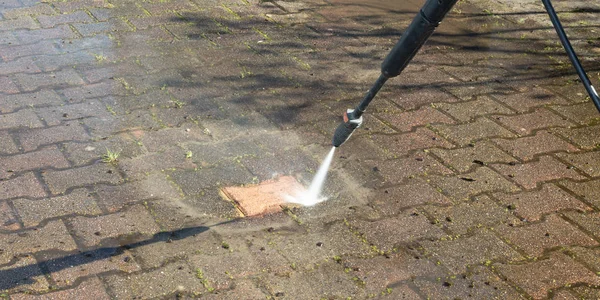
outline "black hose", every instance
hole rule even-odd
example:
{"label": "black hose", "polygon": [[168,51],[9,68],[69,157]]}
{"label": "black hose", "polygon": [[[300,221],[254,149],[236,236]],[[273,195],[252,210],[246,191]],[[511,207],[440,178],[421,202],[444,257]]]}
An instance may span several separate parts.
{"label": "black hose", "polygon": [[598,95],[581,64],[571,45],[569,41],[558,17],[550,1],[551,0],[542,0],[542,1],[554,27],[565,50],[586,90],[593,102],[599,112],[600,112],[600,99]]}

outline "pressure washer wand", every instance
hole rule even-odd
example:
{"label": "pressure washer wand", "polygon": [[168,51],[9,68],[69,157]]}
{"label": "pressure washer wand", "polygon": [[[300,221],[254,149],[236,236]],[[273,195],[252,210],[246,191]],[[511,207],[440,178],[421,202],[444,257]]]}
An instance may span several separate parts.
{"label": "pressure washer wand", "polygon": [[388,79],[399,75],[430,36],[456,2],[458,0],[427,0],[410,25],[390,52],[382,63],[381,74],[375,83],[369,90],[358,106],[354,109],[348,109],[343,116],[343,121],[337,128],[333,137],[333,146],[338,147],[348,140],[355,129],[361,125],[363,120],[362,115],[372,100]]}

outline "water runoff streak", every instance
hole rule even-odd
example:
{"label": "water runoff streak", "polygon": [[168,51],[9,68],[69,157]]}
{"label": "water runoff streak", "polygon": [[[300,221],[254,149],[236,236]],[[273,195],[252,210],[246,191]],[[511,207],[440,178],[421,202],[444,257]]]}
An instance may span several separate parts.
{"label": "water runoff streak", "polygon": [[322,196],[321,193],[324,182],[325,182],[328,171],[333,158],[336,147],[332,147],[329,153],[321,165],[312,182],[307,190],[298,193],[294,196],[285,195],[285,199],[287,202],[300,204],[304,206],[312,206],[321,202],[322,202],[328,199]]}

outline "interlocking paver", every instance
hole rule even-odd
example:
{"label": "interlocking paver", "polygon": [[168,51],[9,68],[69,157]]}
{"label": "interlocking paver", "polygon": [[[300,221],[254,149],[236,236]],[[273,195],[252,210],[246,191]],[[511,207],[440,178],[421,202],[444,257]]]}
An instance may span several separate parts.
{"label": "interlocking paver", "polygon": [[377,168],[377,172],[384,178],[385,182],[393,184],[402,183],[405,179],[414,177],[420,175],[436,174],[443,175],[448,175],[452,174],[452,171],[444,166],[426,153],[420,152],[422,153],[415,153],[406,158],[373,162],[374,168]]}
{"label": "interlocking paver", "polygon": [[447,150],[443,149],[432,149],[431,153],[441,158],[444,163],[455,169],[460,173],[466,172],[480,165],[484,165],[496,162],[511,163],[515,163],[518,161],[506,153],[489,141],[482,141],[467,145],[467,147]]}
{"label": "interlocking paver", "polygon": [[16,35],[22,44],[31,44],[36,43],[43,40],[66,39],[74,39],[78,37],[74,31],[67,25],[61,25],[53,28],[46,29],[30,30],[22,30],[18,31]]}
{"label": "interlocking paver", "polygon": [[493,165],[500,173],[510,178],[527,189],[534,189],[539,183],[552,180],[564,178],[581,179],[585,178],[572,169],[553,158],[549,156],[541,156],[538,161],[523,164],[501,165]]}
{"label": "interlocking paver", "polygon": [[0,204],[0,230],[5,230],[7,231],[20,229],[21,227],[14,211],[9,205],[7,201],[2,201]]}
{"label": "interlocking paver", "polygon": [[102,282],[96,277],[92,277],[71,288],[40,295],[35,295],[24,293],[15,294],[11,295],[11,299],[23,300],[30,299],[49,300],[74,299],[91,298],[101,300],[108,300],[110,298],[105,289]]}
{"label": "interlocking paver", "polygon": [[33,110],[27,109],[23,109],[13,113],[4,114],[0,115],[0,129],[17,128],[21,127],[36,128],[43,127],[43,125]]}
{"label": "interlocking paver", "polygon": [[544,250],[563,245],[595,246],[599,244],[589,236],[585,234],[563,219],[554,214],[548,216],[542,222],[534,224],[527,224],[517,227],[510,227],[504,226],[497,229],[499,233],[525,252],[532,257],[538,257],[542,255]]}
{"label": "interlocking paver", "polygon": [[592,180],[594,181],[579,182],[561,181],[560,184],[584,199],[586,202],[590,203],[596,207],[596,208],[600,208],[600,202],[599,198],[600,188],[600,180]]}
{"label": "interlocking paver", "polygon": [[102,183],[117,184],[122,182],[122,178],[118,173],[114,166],[107,164],[96,164],[94,165],[58,171],[48,171],[43,173],[43,177],[53,194],[61,194],[73,187],[77,187],[100,184]]}
{"label": "interlocking paver", "polygon": [[600,224],[600,213],[592,212],[585,214],[578,213],[574,212],[568,212],[564,214],[571,220],[581,227],[585,229],[588,233],[596,237],[597,239],[600,235],[597,230],[597,229]]}
{"label": "interlocking paver", "polygon": [[405,185],[387,188],[380,190],[373,196],[372,205],[379,210],[382,214],[389,215],[395,214],[407,208],[424,204],[431,204],[429,203],[445,205],[451,204],[451,201],[445,196],[423,180],[418,178],[408,180]]}
{"label": "interlocking paver", "polygon": [[474,231],[472,236],[463,236],[455,240],[447,241],[423,242],[422,245],[427,251],[433,253],[432,257],[439,261],[451,270],[452,274],[461,274],[465,272],[467,267],[475,265],[488,265],[493,261],[502,261],[513,262],[523,260],[522,256],[496,236],[491,231],[483,229]]}
{"label": "interlocking paver", "polygon": [[493,195],[499,199],[504,206],[509,209],[514,211],[517,215],[529,221],[538,221],[544,214],[555,213],[564,210],[572,209],[582,211],[588,211],[592,209],[574,197],[570,195],[553,184],[544,184],[540,190],[530,191],[512,194],[498,193]]}
{"label": "interlocking paver", "polygon": [[46,219],[73,214],[80,215],[98,215],[102,213],[91,194],[86,189],[78,189],[65,196],[55,197],[38,200],[17,199],[13,200],[13,204],[19,215],[25,227],[36,226]]}
{"label": "interlocking paver", "polygon": [[561,151],[562,152],[577,152],[578,148],[572,145],[558,137],[546,131],[538,131],[535,136],[527,137],[523,137],[516,139],[498,139],[492,140],[502,149],[523,160],[529,160],[533,159],[535,155],[546,153]]}
{"label": "interlocking paver", "polygon": [[503,280],[487,268],[483,267],[476,267],[474,270],[465,276],[452,276],[444,278],[440,278],[440,280],[435,279],[416,278],[415,283],[421,293],[432,299],[465,299],[469,298],[482,299],[518,299],[522,298],[518,292]]}
{"label": "interlocking paver", "polygon": [[508,277],[510,281],[522,288],[527,294],[536,299],[541,299],[546,297],[549,290],[580,282],[586,283],[592,285],[596,285],[600,283],[600,278],[592,272],[576,262],[563,253],[557,252],[552,252],[547,259],[543,259],[536,262],[532,262],[524,264],[517,264],[513,265],[507,264],[496,264],[495,267],[503,275]]}
{"label": "interlocking paver", "polygon": [[23,231],[16,233],[12,233],[0,234],[0,249],[4,249],[0,253],[0,264],[4,264],[8,263],[16,256],[23,254],[32,253],[45,250],[60,250],[69,251],[77,248],[74,241],[69,234],[65,225],[61,220],[48,222],[44,227]]}
{"label": "interlocking paver", "polygon": [[489,119],[482,117],[475,120],[474,122],[457,125],[433,125],[433,128],[439,132],[439,134],[463,146],[482,139],[500,137],[514,137],[515,135]]}
{"label": "interlocking paver", "polygon": [[0,179],[5,179],[9,177],[14,173],[18,173],[26,171],[30,171],[38,169],[53,168],[66,168],[70,166],[61,151],[55,146],[51,146],[46,148],[43,148],[37,151],[5,157],[0,157]]}
{"label": "interlocking paver", "polygon": [[31,151],[36,149],[40,146],[59,142],[70,141],[82,141],[88,139],[89,136],[83,127],[76,121],[71,121],[60,125],[46,128],[41,128],[34,130],[21,131],[17,135],[19,140],[25,151]]}
{"label": "interlocking paver", "polygon": [[584,127],[569,129],[555,129],[554,131],[584,149],[593,149],[597,148],[600,143],[600,138],[596,133],[599,128],[600,130],[600,124],[595,126]]}
{"label": "interlocking paver", "polygon": [[0,154],[13,154],[18,152],[19,151],[12,137],[8,132],[4,131],[0,131]]}
{"label": "interlocking paver", "polygon": [[169,295],[178,292],[186,292],[194,295],[198,295],[206,291],[201,281],[197,276],[197,272],[189,267],[185,262],[175,262],[154,270],[144,273],[138,273],[126,276],[117,275],[113,275],[106,278],[107,285],[111,293],[119,298],[131,298],[135,297],[148,298],[152,298]]}
{"label": "interlocking paver", "polygon": [[455,103],[437,103],[433,105],[439,109],[449,114],[460,121],[466,122],[479,116],[493,114],[512,114],[513,111],[490,98],[485,96],[481,96],[474,101]]}
{"label": "interlocking paver", "polygon": [[378,113],[377,115],[383,120],[401,131],[410,131],[414,127],[437,123],[453,124],[454,122],[452,119],[433,108],[428,105],[417,110],[398,113]]}
{"label": "interlocking paver", "polygon": [[152,235],[159,231],[158,225],[154,221],[150,213],[141,205],[135,205],[121,212],[112,214],[94,217],[83,217],[81,216],[70,219],[69,224],[74,228],[73,230],[77,237],[81,239],[83,243],[86,247],[90,247],[99,243],[102,239],[119,237],[137,233]]}
{"label": "interlocking paver", "polygon": [[599,118],[596,107],[590,102],[585,103],[577,104],[569,106],[560,106],[552,107],[552,109],[565,116],[571,120],[579,124],[583,125],[588,124],[595,120]]}
{"label": "interlocking paver", "polygon": [[458,176],[445,177],[439,176],[431,176],[431,182],[434,186],[438,187],[445,193],[446,193],[456,200],[465,200],[474,195],[485,192],[498,191],[514,192],[519,190],[518,187],[487,167],[479,167],[475,171]]}
{"label": "interlocking paver", "polygon": [[40,182],[33,173],[29,172],[26,174],[8,179],[9,180],[0,181],[0,194],[3,199],[7,199],[21,197],[37,198],[47,196]]}
{"label": "interlocking paver", "polygon": [[13,291],[18,292],[24,290],[39,292],[44,292],[48,290],[48,282],[38,264],[33,256],[18,257],[16,262],[10,265],[0,267],[0,274],[3,274],[0,278],[0,291]]}
{"label": "interlocking paver", "polygon": [[429,205],[423,208],[435,221],[440,223],[445,228],[456,234],[465,234],[471,230],[482,227],[492,228],[502,224],[513,226],[521,224],[521,222],[503,207],[498,206],[489,196],[484,195],[475,197],[468,201],[457,204],[459,205],[443,207],[435,205]]}
{"label": "interlocking paver", "polygon": [[376,143],[383,145],[385,150],[392,154],[400,156],[405,155],[412,151],[436,147],[447,148],[452,148],[452,144],[428,129],[422,128],[418,128],[413,132],[394,135],[373,135],[372,138]]}
{"label": "interlocking paver", "polygon": [[531,113],[528,113],[511,116],[496,116],[495,119],[503,125],[522,135],[530,135],[534,130],[552,127],[566,127],[573,126],[573,123],[545,108],[540,108]]}
{"label": "interlocking paver", "polygon": [[560,105],[568,104],[568,101],[562,98],[543,88],[537,87],[532,87],[527,90],[520,93],[504,95],[494,95],[496,99],[506,104],[512,108],[520,112],[526,112],[533,108],[538,107],[544,106],[552,104],[562,104]]}
{"label": "interlocking paver", "polygon": [[29,93],[24,93],[13,95],[7,95],[3,96],[0,100],[0,112],[5,113],[16,111],[18,109],[28,107],[34,107],[34,108],[42,106],[57,105],[64,104],[61,98],[54,91],[50,90],[44,90],[39,92]]}
{"label": "interlocking paver", "polygon": [[72,23],[88,23],[94,21],[86,12],[82,11],[77,11],[70,14],[63,14],[52,16],[45,16],[47,15],[38,16],[37,19],[44,28],[51,28],[57,25]]}

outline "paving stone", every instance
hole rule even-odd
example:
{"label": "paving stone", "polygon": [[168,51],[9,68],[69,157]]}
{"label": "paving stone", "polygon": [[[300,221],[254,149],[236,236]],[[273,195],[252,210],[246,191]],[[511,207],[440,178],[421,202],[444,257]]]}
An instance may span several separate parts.
{"label": "paving stone", "polygon": [[269,152],[274,150],[267,148],[268,150],[257,156],[252,155],[244,156],[241,160],[242,164],[254,175],[261,181],[274,179],[280,176],[291,175],[306,171],[310,172],[318,169],[318,165],[313,157],[309,155],[299,148],[286,149],[283,153],[279,151]]}
{"label": "paving stone", "polygon": [[284,176],[271,181],[266,181],[254,186],[247,186],[241,187],[231,186],[222,188],[223,193],[229,197],[232,201],[235,201],[245,216],[255,216],[265,214],[280,212],[283,206],[286,202],[285,195],[292,194],[287,196],[299,195],[307,192],[301,184],[294,178],[290,176]]}
{"label": "paving stone", "polygon": [[249,299],[265,299],[269,297],[264,293],[262,289],[257,286],[256,280],[248,279],[243,279],[239,280],[235,280],[233,284],[235,288],[230,290],[225,291],[218,293],[213,293],[204,295],[203,298],[207,299],[220,300],[234,300],[239,299],[240,295],[245,295],[243,296]]}
{"label": "paving stone", "polygon": [[66,287],[71,285],[81,278],[86,278],[91,276],[113,271],[124,273],[132,273],[140,270],[140,268],[134,260],[130,252],[126,250],[122,250],[115,247],[108,247],[71,254],[56,252],[39,255],[39,260],[48,268],[49,274],[58,287]]}
{"label": "paving stone", "polygon": [[499,264],[495,265],[496,269],[502,274],[532,297],[538,299],[545,298],[549,290],[553,290],[568,285],[576,283],[586,283],[592,285],[598,285],[600,282],[600,278],[592,272],[576,262],[563,253],[557,252],[551,252],[548,258],[529,263],[513,265]]}
{"label": "paving stone", "polygon": [[127,246],[136,256],[136,261],[144,268],[154,268],[159,267],[168,261],[172,261],[176,260],[197,254],[215,254],[214,251],[222,254],[229,251],[223,248],[221,242],[213,232],[206,232],[211,228],[204,226],[192,226],[169,232],[162,232],[157,234],[148,242],[142,242]]}
{"label": "paving stone", "polygon": [[532,257],[538,257],[542,255],[544,250],[560,246],[572,245],[591,246],[596,246],[598,243],[572,225],[556,215],[549,215],[543,222],[534,224],[517,227],[501,227],[497,229],[499,233],[525,252]]}
{"label": "paving stone", "polygon": [[181,197],[180,192],[167,180],[165,175],[161,174],[153,174],[142,180],[130,182],[120,185],[97,185],[94,190],[98,197],[100,203],[111,212],[117,211],[126,205],[151,199],[163,199],[167,200],[178,199]]}
{"label": "paving stone", "polygon": [[6,77],[0,77],[0,92],[4,94],[14,94],[19,93],[19,89],[15,83],[10,78]]}
{"label": "paving stone", "polygon": [[596,288],[592,288],[584,286],[579,286],[581,287],[577,287],[573,288],[574,292],[579,296],[584,299],[590,299],[599,298],[600,296],[600,289]]}
{"label": "paving stone", "polygon": [[500,173],[510,178],[522,186],[526,189],[532,189],[542,182],[564,178],[569,178],[577,180],[586,178],[569,168],[554,158],[547,156],[543,156],[537,161],[522,164],[506,165],[497,164],[492,166]]}
{"label": "paving stone", "polygon": [[444,162],[444,164],[448,165],[456,170],[460,173],[468,172],[470,170],[480,165],[487,165],[495,162],[510,163],[516,163],[517,160],[501,150],[489,141],[483,141],[470,144],[467,147],[447,150],[443,149],[431,149],[430,151]]}
{"label": "paving stone", "polygon": [[12,112],[18,109],[26,107],[36,107],[50,105],[59,105],[64,103],[60,97],[53,91],[43,90],[45,91],[41,91],[33,93],[24,93],[13,95],[7,95],[3,96],[0,100],[0,110],[4,113]]}
{"label": "paving stone", "polygon": [[566,153],[557,153],[556,156],[566,162],[574,166],[583,172],[589,175],[589,176],[596,177],[600,176],[600,151],[595,151],[593,152],[568,154]]}
{"label": "paving stone", "polygon": [[92,196],[86,189],[78,189],[65,196],[49,198],[38,200],[17,199],[13,201],[14,206],[18,212],[25,227],[36,226],[46,219],[74,214],[79,215],[98,215],[102,213]]}
{"label": "paving stone", "polygon": [[0,234],[0,249],[4,249],[0,254],[0,264],[5,264],[10,262],[14,256],[24,254],[54,249],[67,251],[74,250],[77,248],[67,229],[61,220],[48,222],[43,228],[37,228],[16,233]]}
{"label": "paving stone", "polygon": [[413,127],[439,123],[451,124],[456,123],[452,119],[430,106],[424,106],[417,110],[398,113],[377,113],[376,116],[380,117],[384,121],[398,129],[400,131],[410,131]]}
{"label": "paving stone", "polygon": [[343,270],[342,266],[336,263],[326,262],[312,269],[293,272],[286,276],[280,276],[267,274],[263,280],[269,293],[273,295],[280,295],[286,298],[318,299],[323,298],[343,299],[352,298],[365,298],[364,292]]}
{"label": "paving stone", "polygon": [[430,180],[432,185],[439,187],[443,192],[447,194],[455,200],[467,200],[474,195],[485,192],[499,191],[512,192],[519,191],[519,188],[505,179],[497,173],[486,167],[482,167],[475,169],[475,171],[458,176],[447,177],[435,176],[431,176]]}
{"label": "paving stone", "polygon": [[115,168],[111,165],[102,163],[89,166],[58,171],[45,171],[42,176],[53,194],[61,194],[73,187],[77,187],[89,185],[94,185],[102,183],[118,184],[122,182],[122,179]]}
{"label": "paving stone", "polygon": [[0,115],[0,129],[10,129],[22,127],[31,128],[36,128],[43,127],[43,125],[33,110],[27,109],[23,109],[13,113],[4,114]]}
{"label": "paving stone", "polygon": [[579,182],[581,183],[566,181],[561,181],[560,184],[576,194],[583,198],[586,202],[591,204],[595,206],[596,208],[600,208],[600,201],[598,195],[600,192],[600,181],[594,180],[595,181]]}
{"label": "paving stone", "polygon": [[574,129],[554,129],[553,132],[555,132],[569,140],[583,149],[593,149],[597,148],[600,143],[600,138],[596,134],[597,130],[600,129],[600,124],[595,126],[591,126]]}
{"label": "paving stone", "polygon": [[23,148],[23,150],[28,151],[36,150],[39,146],[68,141],[78,141],[87,140],[89,137],[84,128],[73,120],[72,122],[68,122],[62,125],[46,128],[22,131],[17,134],[19,140]]}
{"label": "paving stone", "polygon": [[13,61],[7,62],[3,62],[3,66],[0,70],[0,75],[9,75],[15,73],[37,73],[42,71],[34,64],[34,60],[30,57],[21,58]]}
{"label": "paving stone", "polygon": [[21,226],[19,222],[13,209],[9,205],[7,201],[2,201],[0,204],[0,230],[11,231],[21,229]]}
{"label": "paving stone", "polygon": [[6,20],[4,20],[0,21],[0,31],[12,30],[19,29],[35,29],[39,28],[39,25],[32,17],[28,16],[23,16],[16,19]]}
{"label": "paving stone", "polygon": [[[31,56],[42,55],[51,55],[58,54],[59,52],[51,41],[41,41],[34,44],[17,45],[5,47],[0,47],[0,56],[3,60],[8,61],[12,61],[18,58]],[[26,82],[24,81],[33,77],[30,76],[36,76],[31,74],[15,74],[15,77],[19,83],[34,83],[36,80],[30,80]],[[40,76],[37,76],[38,81]],[[2,26],[0,22],[0,27]],[[29,86],[26,88],[30,88]]]}
{"label": "paving stone", "polygon": [[411,151],[436,147],[451,148],[452,144],[436,134],[425,128],[418,128],[413,132],[395,135],[373,135],[372,138],[376,144],[381,145],[384,150],[396,156],[400,156],[408,154]]}
{"label": "paving stone", "polygon": [[463,274],[469,266],[480,265],[488,265],[494,261],[505,261],[510,262],[519,261],[523,259],[521,255],[488,230],[483,229],[475,230],[471,236],[464,236],[454,240],[444,241],[423,242],[422,245],[427,251],[432,253],[432,257],[437,260],[450,269],[453,274]]}
{"label": "paving stone", "polygon": [[160,230],[150,214],[142,205],[135,205],[121,212],[112,214],[94,217],[82,217],[80,216],[72,218],[69,222],[73,229],[75,235],[82,240],[83,245],[90,247],[97,244],[102,240],[108,238],[115,238],[136,233],[151,235],[156,233]]}
{"label": "paving stone", "polygon": [[528,221],[537,221],[541,219],[543,215],[571,209],[582,211],[588,211],[592,209],[585,204],[575,198],[553,184],[544,184],[540,190],[529,191],[512,194],[497,193],[493,195],[507,208]]}
{"label": "paving stone", "polygon": [[47,291],[49,287],[49,284],[34,257],[28,255],[24,257],[19,257],[14,264],[0,267],[0,291],[17,292],[27,291],[40,292]]}
{"label": "paving stone", "polygon": [[52,15],[56,13],[49,4],[41,3],[36,5],[27,7],[11,8],[3,10],[2,14],[5,18],[9,19],[13,19],[24,16],[33,15]]}
{"label": "paving stone", "polygon": [[442,224],[443,227],[449,229],[453,234],[463,235],[470,231],[480,227],[491,228],[504,224],[511,226],[518,225],[522,223],[509,212],[502,207],[498,206],[490,197],[483,195],[471,198],[468,202],[462,202],[456,205],[445,207],[433,205],[428,205],[423,208],[429,215]]}
{"label": "paving stone", "polygon": [[34,91],[40,88],[48,86],[57,87],[80,85],[86,84],[83,80],[77,73],[77,72],[71,69],[67,69],[59,71],[52,72],[48,74],[44,73],[34,74],[16,74],[14,75],[17,81],[20,85],[24,91]]}
{"label": "paving stone", "polygon": [[9,133],[5,131],[0,131],[0,154],[4,155],[17,153],[19,151],[16,145],[15,144],[13,139]]}
{"label": "paving stone", "polygon": [[254,263],[253,259],[248,252],[231,252],[219,256],[195,255],[188,258],[190,263],[204,282],[205,287],[216,290],[231,289],[234,279],[243,278],[257,275],[262,272]]}
{"label": "paving stone", "polygon": [[442,136],[463,146],[482,139],[487,139],[495,137],[507,137],[505,138],[515,137],[515,135],[489,119],[482,117],[472,122],[459,125],[433,125],[433,128]]}
{"label": "paving stone", "polygon": [[89,165],[93,163],[98,163],[102,160],[103,156],[107,154],[107,149],[118,154],[117,162],[125,158],[141,156],[147,153],[143,146],[126,133],[122,133],[113,135],[104,139],[94,140],[90,142],[69,142],[63,143],[61,149],[67,159],[75,166],[80,166]]}
{"label": "paving stone", "polygon": [[197,295],[206,291],[200,279],[196,278],[196,274],[186,263],[180,262],[175,262],[154,270],[144,273],[138,273],[126,276],[115,275],[109,276],[105,279],[106,283],[113,295],[119,298],[128,298],[139,297],[147,299],[168,295],[175,292],[185,292]]}
{"label": "paving stone", "polygon": [[566,100],[543,88],[537,87],[531,87],[526,90],[516,94],[494,95],[495,98],[516,110],[520,112],[526,112],[533,108],[550,105],[564,105],[569,103]]}
{"label": "paving stone", "polygon": [[407,158],[403,158],[391,160],[377,161],[370,162],[378,171],[379,175],[383,176],[385,182],[393,184],[401,183],[408,178],[412,178],[421,175],[437,174],[444,175],[448,175],[452,174],[452,171],[444,166],[426,153],[420,152],[422,153],[414,153]]}
{"label": "paving stone", "polygon": [[[138,131],[132,133],[139,139],[140,139],[146,148],[151,152],[164,151],[170,146],[190,142],[206,142],[210,140],[210,136],[206,134],[203,130],[197,127],[186,128],[168,128],[155,131]],[[208,144],[205,146],[213,150],[217,150],[211,147],[213,145]],[[192,151],[194,154],[199,155],[201,153]],[[222,147],[219,151],[226,151]]]}
{"label": "paving stone", "polygon": [[481,96],[474,101],[455,103],[435,103],[434,106],[440,110],[463,122],[469,121],[479,116],[494,114],[512,114],[513,111],[490,98],[485,96]]}
{"label": "paving stone", "polygon": [[24,293],[11,295],[11,299],[22,300],[32,299],[43,300],[77,299],[90,298],[101,300],[108,300],[110,298],[105,289],[102,282],[96,277],[92,277],[87,279],[74,287],[41,295],[35,295]]}
{"label": "paving stone", "polygon": [[[19,39],[23,44],[29,44],[36,43],[43,40],[66,39],[75,39],[78,37],[74,31],[67,25],[55,26],[57,27],[47,29],[27,30],[20,30],[16,32]],[[41,16],[40,17],[46,18],[49,16]]]}
{"label": "paving stone", "polygon": [[570,152],[577,152],[579,149],[554,135],[545,131],[538,131],[535,136],[527,137],[523,137],[516,139],[495,139],[494,142],[501,148],[515,156],[523,160],[529,160],[533,159],[535,155],[559,151]]}
{"label": "paving stone", "polygon": [[125,95],[125,88],[121,85],[113,81],[107,82],[100,82],[86,85],[82,87],[76,87],[64,89],[60,90],[60,93],[64,95],[67,100],[71,103],[81,102],[87,99],[90,99],[104,97],[112,95]]}
{"label": "paving stone", "polygon": [[88,102],[66,105],[51,109],[45,109],[37,114],[45,121],[48,126],[54,126],[59,125],[66,120],[78,120],[91,117],[106,118],[110,118],[110,114],[107,110],[104,104],[100,101],[88,101]]}
{"label": "paving stone", "polygon": [[39,181],[32,172],[20,176],[9,179],[10,180],[0,181],[0,191],[3,199],[9,199],[13,198],[22,197],[37,198],[47,196]]}
{"label": "paving stone", "polygon": [[556,106],[550,107],[556,111],[560,114],[581,125],[589,124],[594,121],[600,118],[595,107],[591,101],[589,102],[583,103],[567,106]]}
{"label": "paving stone", "polygon": [[569,250],[570,253],[574,254],[574,258],[579,261],[598,274],[600,271],[600,249],[596,248],[574,247]]}
{"label": "paving stone", "polygon": [[439,227],[429,221],[424,215],[412,212],[411,210],[402,212],[396,216],[373,221],[369,220],[349,220],[352,230],[358,233],[362,236],[372,245],[376,246],[379,250],[387,252],[391,251],[398,245],[426,239],[438,239],[446,235]]}
{"label": "paving stone", "polygon": [[379,295],[383,292],[387,294],[390,288],[391,292],[389,297],[394,298],[400,295],[395,286],[398,282],[411,280],[416,277],[439,277],[447,275],[445,270],[423,257],[410,253],[402,252],[398,252],[383,256],[378,256],[371,258],[340,257],[336,262],[341,263],[351,276],[358,279],[364,283],[364,287],[367,294],[374,294]]}
{"label": "paving stone", "polygon": [[422,294],[433,299],[465,299],[469,298],[478,299],[522,299],[523,297],[513,288],[491,271],[484,267],[475,267],[473,271],[464,276],[454,276],[443,278],[439,280],[416,279],[414,283]]}
{"label": "paving stone", "polygon": [[568,218],[573,221],[582,228],[588,231],[586,232],[598,238],[600,235],[597,229],[600,224],[600,214],[595,212],[591,213],[584,214],[573,212],[569,212],[565,213]]}
{"label": "paving stone", "polygon": [[236,164],[232,163],[212,168],[203,168],[196,171],[176,171],[171,176],[176,184],[178,184],[186,195],[193,195],[201,193],[203,189],[219,186],[234,185],[247,184],[252,183],[252,175],[247,170]]}
{"label": "paving stone", "polygon": [[77,11],[70,14],[66,14],[64,13],[60,15],[49,16],[43,15],[37,17],[37,19],[44,28],[51,28],[57,25],[75,23],[90,23],[94,21],[86,12],[82,11]]}
{"label": "paving stone", "polygon": [[0,157],[0,179],[5,179],[9,177],[14,173],[39,169],[50,168],[66,168],[70,166],[64,157],[62,153],[58,150],[56,146],[50,146],[52,147],[44,148],[38,151],[15,155],[12,156]]}
{"label": "paving stone", "polygon": [[289,238],[290,234],[298,230],[284,230],[278,231],[268,237],[268,245],[276,250],[288,260],[290,264],[300,270],[310,269],[316,264],[320,264],[325,260],[337,256],[358,256],[370,254],[371,250],[368,245],[362,242],[360,238],[350,231],[347,226],[340,221],[335,221],[325,227],[317,225],[312,225],[309,232],[297,232],[292,240]]}
{"label": "paving stone", "polygon": [[426,204],[432,204],[445,205],[453,203],[448,198],[421,179],[409,179],[405,185],[376,190],[371,202],[373,206],[379,210],[382,214],[389,215],[396,214],[405,209]]}
{"label": "paving stone", "polygon": [[[153,172],[158,172],[171,171],[177,174],[180,172],[186,172],[182,170],[192,170],[188,172],[193,172],[198,166],[192,162],[191,158],[186,158],[186,151],[176,146],[171,146],[170,148],[164,151],[151,153],[133,158],[127,158],[119,159],[119,165],[126,175],[128,179],[132,179],[136,180],[143,179]],[[202,169],[197,172],[201,172],[204,169]]]}
{"label": "paving stone", "polygon": [[537,130],[552,127],[569,127],[574,125],[573,123],[545,108],[540,108],[531,113],[522,114],[511,116],[495,116],[494,118],[503,125],[508,128],[519,134],[528,135]]}
{"label": "paving stone", "polygon": [[579,299],[576,297],[571,293],[567,290],[560,290],[553,293],[553,298],[551,299],[574,300]]}

